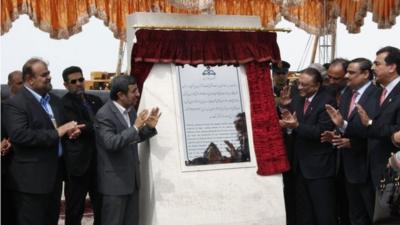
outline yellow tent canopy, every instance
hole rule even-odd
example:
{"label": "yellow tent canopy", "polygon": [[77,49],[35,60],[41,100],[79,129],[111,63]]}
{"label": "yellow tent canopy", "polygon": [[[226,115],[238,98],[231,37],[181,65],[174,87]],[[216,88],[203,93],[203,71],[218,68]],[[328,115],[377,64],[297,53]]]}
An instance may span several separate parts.
{"label": "yellow tent canopy", "polygon": [[[22,14],[28,14],[35,26],[46,32],[50,33],[50,38],[61,39],[67,39],[72,35],[80,32],[83,25],[93,16],[103,20],[105,25],[111,29],[115,37],[124,41],[125,37],[125,19],[127,15],[136,12],[155,12],[195,14],[202,13],[202,9],[198,7],[193,8],[193,4],[185,4],[185,2],[193,2],[193,0],[88,0],[1,0],[1,34],[8,32],[13,22]],[[254,15],[260,17],[263,25],[268,28],[272,28],[283,18],[294,23],[299,27],[312,34],[318,35],[332,32],[336,27],[336,21],[340,16],[340,21],[345,24],[350,33],[359,33],[367,12],[371,12],[373,16],[373,21],[377,23],[379,29],[390,28],[395,24],[396,18],[400,12],[400,0],[209,0],[211,6],[208,10],[218,15]]]}

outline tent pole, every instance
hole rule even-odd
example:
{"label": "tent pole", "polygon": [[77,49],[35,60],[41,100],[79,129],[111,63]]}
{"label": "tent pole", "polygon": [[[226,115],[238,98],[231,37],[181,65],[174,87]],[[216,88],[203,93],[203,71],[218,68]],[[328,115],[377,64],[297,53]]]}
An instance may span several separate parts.
{"label": "tent pole", "polygon": [[310,64],[315,63],[315,60],[317,48],[319,41],[320,37],[319,35],[315,35],[315,38],[312,51],[311,62]]}
{"label": "tent pole", "polygon": [[115,75],[118,76],[121,74],[122,60],[123,60],[124,52],[124,44],[125,44],[123,40],[120,40],[118,54],[118,59],[117,64],[116,71]]}

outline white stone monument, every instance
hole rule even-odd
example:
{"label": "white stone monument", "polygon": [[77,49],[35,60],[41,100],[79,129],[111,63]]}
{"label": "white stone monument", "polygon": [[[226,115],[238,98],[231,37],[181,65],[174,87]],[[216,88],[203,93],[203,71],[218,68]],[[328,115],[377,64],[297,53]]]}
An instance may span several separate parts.
{"label": "white stone monument", "polygon": [[[185,138],[182,115],[182,108],[178,78],[178,68],[172,64],[155,64],[144,84],[139,110],[158,106],[162,113],[157,128],[158,134],[147,142],[140,144],[141,178],[140,203],[140,225],[282,225],[286,224],[285,217],[282,175],[260,176],[256,174],[257,169],[254,151],[252,143],[249,98],[245,72],[241,66],[238,70],[242,88],[241,92],[243,108],[247,115],[247,124],[249,132],[251,162],[193,166],[186,166],[185,161]],[[192,15],[154,13],[136,13],[128,16],[127,33],[129,63],[135,31],[132,25],[164,26],[168,25],[177,26],[214,26],[259,28],[261,25],[258,17],[238,16]]]}

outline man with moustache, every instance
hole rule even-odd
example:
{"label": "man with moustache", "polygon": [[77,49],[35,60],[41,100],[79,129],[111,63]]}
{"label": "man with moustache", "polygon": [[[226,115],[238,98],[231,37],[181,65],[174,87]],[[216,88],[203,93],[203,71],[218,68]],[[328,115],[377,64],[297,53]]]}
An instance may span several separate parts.
{"label": "man with moustache", "polygon": [[[336,159],[335,154],[329,143],[320,143],[320,135],[325,131],[330,130],[334,127],[325,109],[326,104],[336,105],[336,100],[327,92],[322,87],[322,77],[319,71],[313,68],[307,68],[301,72],[298,82],[298,86],[299,96],[295,96],[290,104],[289,110],[284,112],[280,121],[280,125],[284,128],[292,129],[294,135],[294,166],[297,178],[296,183],[305,185],[304,193],[296,194],[296,197],[301,196],[305,198],[301,201],[296,201],[297,208],[303,212],[298,214],[297,223],[302,224],[331,225],[336,225],[335,186],[334,180]],[[300,209],[304,205],[308,210]]]}
{"label": "man with moustache", "polygon": [[[334,58],[329,65],[327,73],[328,80],[328,84],[327,89],[336,99],[338,106],[340,103],[341,96],[344,92],[346,87],[347,81],[346,74],[347,68],[349,61],[343,58]],[[336,179],[336,187],[338,194],[337,205],[338,217],[339,225],[348,225],[350,224],[348,212],[348,202],[344,185],[345,187],[344,175],[342,170],[337,170],[338,173]],[[340,169],[341,165],[340,157],[338,157],[337,168]]]}
{"label": "man with moustache", "polygon": [[378,103],[375,99],[378,89],[371,81],[373,77],[371,69],[372,63],[368,59],[362,58],[355,58],[348,64],[346,77],[348,78],[347,85],[348,87],[342,95],[338,110],[327,104],[326,109],[330,117],[340,132],[341,133],[336,135],[334,131],[326,131],[322,136],[322,141],[330,141],[333,145],[337,147],[341,163],[340,168],[344,175],[346,189],[349,205],[349,216],[351,224],[358,225],[367,225],[373,223],[374,208],[375,192],[372,186],[368,165],[369,159],[367,144],[368,140],[367,130],[363,127],[359,116],[355,109],[356,104],[362,105],[369,115],[374,115],[379,107]]}
{"label": "man with moustache", "polygon": [[94,215],[94,224],[100,224],[99,214],[100,216],[100,200],[96,188],[96,151],[95,147],[96,143],[94,130],[93,126],[95,115],[103,104],[99,97],[85,93],[83,72],[80,67],[72,66],[65,69],[62,74],[65,88],[69,91],[63,96],[62,100],[66,119],[76,121],[81,124],[85,124],[85,128],[81,129],[81,134],[77,139],[66,140],[65,145],[65,156],[64,156],[66,168],[65,193],[66,208],[65,211],[65,225],[80,225],[85,207],[86,194],[89,193]]}
{"label": "man with moustache", "polygon": [[337,102],[339,102],[341,94],[343,93],[347,83],[345,75],[346,75],[347,67],[349,62],[347,59],[341,58],[336,58],[332,60],[332,61],[329,65],[327,72],[328,82],[328,86],[327,90],[334,96],[336,97]]}
{"label": "man with moustache", "polygon": [[140,94],[134,77],[126,76],[117,76],[111,81],[110,100],[99,110],[96,116],[95,128],[98,163],[97,171],[98,189],[102,196],[101,224],[108,225],[137,225],[139,220],[139,197],[140,177],[138,153],[138,143],[156,135],[156,127],[160,114],[158,108],[153,108],[150,113],[146,110],[142,110],[137,117],[134,107],[138,102]]}
{"label": "man with moustache", "polygon": [[362,123],[367,129],[369,139],[368,148],[370,156],[370,168],[372,180],[375,188],[378,188],[379,180],[387,165],[387,160],[391,155],[397,151],[396,147],[392,144],[392,135],[400,129],[400,49],[391,46],[387,46],[377,51],[375,60],[372,68],[375,74],[376,82],[382,87],[375,99],[379,101],[380,106],[376,115],[370,115],[361,105],[357,105],[357,109]]}
{"label": "man with moustache", "polygon": [[62,106],[59,98],[48,92],[52,89],[51,82],[51,78],[47,63],[40,59],[36,58],[32,58],[25,63],[22,70],[24,86],[15,96],[5,103],[4,108],[5,125],[13,147],[13,156],[10,163],[9,173],[10,177],[8,186],[14,191],[14,198],[16,209],[17,225],[36,225],[40,224],[49,225],[56,225],[58,221],[61,195],[62,181],[64,169],[63,164],[63,147],[60,141],[65,138],[75,139],[80,133],[80,129],[85,125],[78,125],[76,121],[65,122]]}

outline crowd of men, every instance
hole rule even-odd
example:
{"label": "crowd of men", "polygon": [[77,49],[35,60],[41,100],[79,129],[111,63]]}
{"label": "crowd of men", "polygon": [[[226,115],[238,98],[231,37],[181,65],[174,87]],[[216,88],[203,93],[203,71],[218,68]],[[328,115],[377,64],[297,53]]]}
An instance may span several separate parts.
{"label": "crowd of men", "polygon": [[278,111],[286,147],[291,165],[291,170],[283,174],[287,221],[288,225],[334,225],[338,224],[367,225],[374,223],[375,200],[380,178],[388,166],[396,168],[400,163],[400,49],[389,46],[378,50],[374,62],[364,58],[357,58],[350,60],[338,58],[325,67],[312,65],[302,71],[295,85],[290,85],[286,80],[290,64],[283,62],[273,65],[274,92],[277,97]]}
{"label": "crowd of men", "polygon": [[[89,194],[94,214],[94,224],[115,225],[138,224],[140,175],[137,144],[157,134],[155,127],[161,114],[157,107],[137,113],[134,108],[138,102],[140,94],[135,79],[129,76],[118,76],[111,81],[110,100],[104,104],[98,97],[85,93],[83,72],[78,66],[67,67],[62,74],[64,85],[68,92],[60,99],[52,93],[51,77],[46,61],[33,57],[25,63],[21,72],[15,71],[9,75],[10,98],[1,102],[2,136],[1,148],[2,158],[2,224],[33,225],[58,225],[63,181],[65,184],[65,225],[80,225],[85,207],[85,195]],[[373,224],[376,191],[380,177],[388,164],[389,157],[392,166],[400,162],[400,152],[392,156],[400,148],[400,49],[388,46],[379,50],[373,63],[365,58],[357,58],[349,61],[341,58],[335,59],[325,68],[320,65],[313,65],[301,71],[295,85],[287,81],[289,63],[283,61],[273,65],[274,92],[277,98],[278,111],[291,170],[283,174],[287,225],[364,225]]]}
{"label": "crowd of men", "polygon": [[2,140],[1,144],[2,162],[2,224],[33,225],[58,225],[63,182],[65,182],[65,225],[80,225],[85,208],[86,195],[89,194],[94,214],[94,224],[120,225],[129,224],[138,224],[138,211],[139,205],[138,192],[140,184],[138,153],[137,144],[157,134],[155,127],[161,114],[157,107],[150,110],[144,110],[137,114],[135,108],[140,96],[135,78],[128,76],[118,76],[111,81],[110,100],[104,104],[98,97],[85,93],[83,72],[79,67],[73,66],[66,68],[62,75],[65,87],[68,91],[61,99],[52,93],[51,76],[46,62],[38,58],[31,58],[23,65],[22,72],[16,71],[9,74],[10,98],[1,102],[1,116]]}

